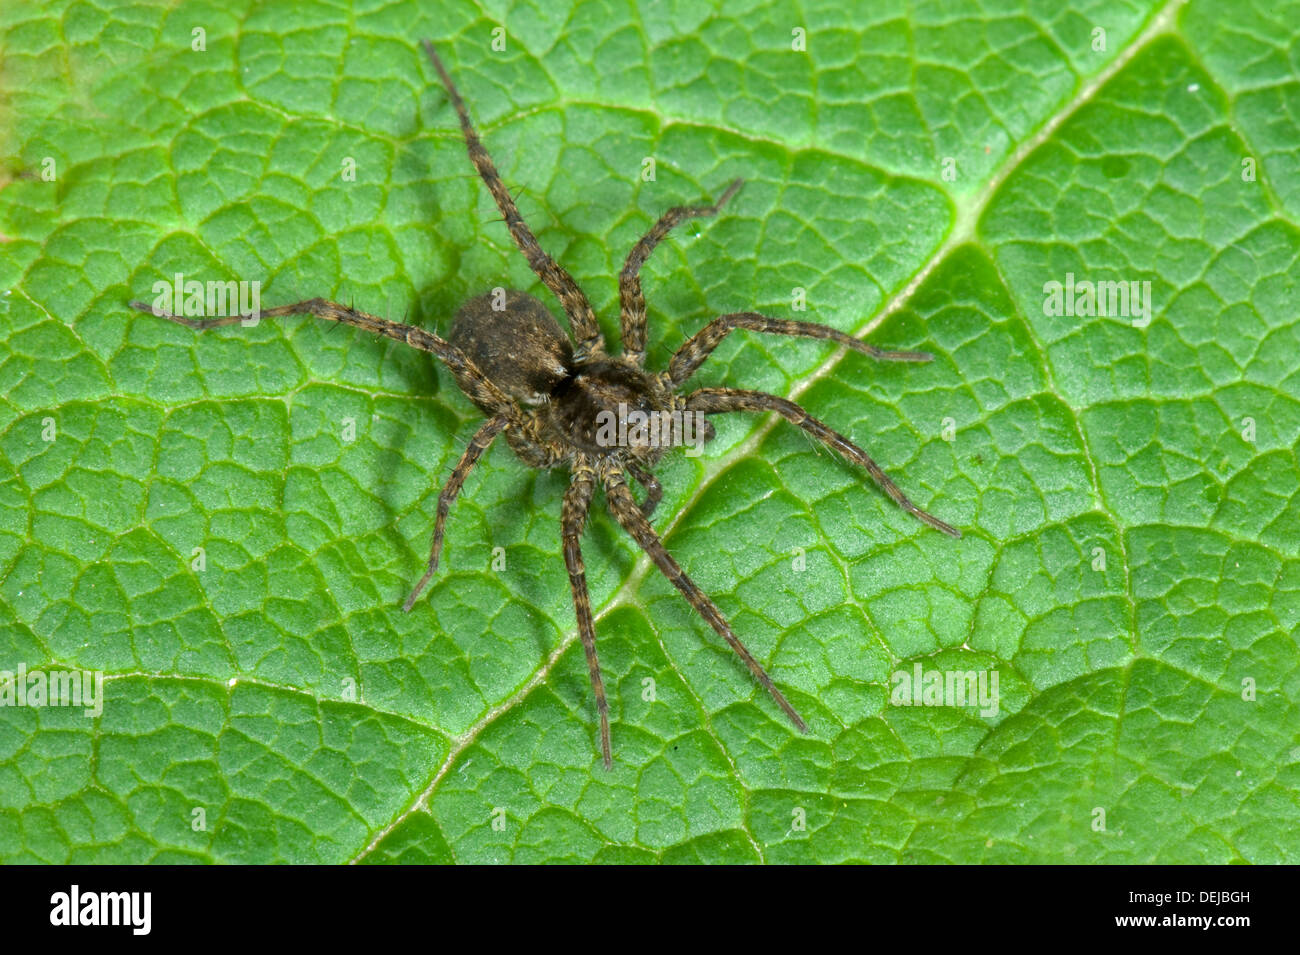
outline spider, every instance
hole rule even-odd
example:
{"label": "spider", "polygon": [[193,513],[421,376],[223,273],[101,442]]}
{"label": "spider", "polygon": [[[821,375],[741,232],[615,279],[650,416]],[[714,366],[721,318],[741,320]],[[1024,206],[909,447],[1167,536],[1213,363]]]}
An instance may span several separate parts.
{"label": "spider", "polygon": [[[499,289],[471,299],[457,311],[448,338],[318,298],[261,310],[257,318],[301,315],[351,325],[431,353],[449,368],[462,392],[486,415],[439,494],[426,570],[402,606],[408,612],[437,570],[449,511],[473,466],[500,434],[524,464],[541,470],[567,465],[571,479],[562,501],[562,543],[580,639],[584,650],[599,719],[601,756],[606,770],[612,767],[609,708],[601,673],[580,540],[598,486],[613,517],[706,622],[727,643],[798,730],[807,733],[808,726],[732,629],[721,612],[668,552],[649,520],[664,491],[651,469],[669,449],[690,443],[691,420],[701,422],[694,438],[708,440],[715,434],[705,415],[773,411],[863,469],[898,506],[930,526],[957,538],[961,532],[915,505],[865,451],[787,399],[762,392],[709,386],[683,394],[680,389],[729,333],[739,330],[826,340],[884,361],[925,362],[933,359],[927,352],[883,350],[826,326],[744,312],[721,315],[678,348],[664,372],[646,371],[647,317],[639,270],[674,226],[691,219],[715,216],[740,188],[743,180],[732,181],[712,205],[670,207],[630,250],[619,277],[622,354],[609,354],[590,302],[575,280],[540,247],[478,137],[460,94],[430,41],[422,44],[458,116],[470,161],[495,201],[512,238],[535,274],[563,306],[574,339],[569,339],[540,300],[520,291]],[[251,314],[199,319],[172,314],[137,301],[130,306],[200,331],[253,318]],[[638,506],[628,483],[629,476],[645,489],[644,502]]]}

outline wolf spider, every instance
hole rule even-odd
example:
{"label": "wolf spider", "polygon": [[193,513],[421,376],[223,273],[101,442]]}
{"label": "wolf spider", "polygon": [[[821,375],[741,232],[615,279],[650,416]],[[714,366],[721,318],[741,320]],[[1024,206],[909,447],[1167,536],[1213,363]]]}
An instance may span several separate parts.
{"label": "wolf spider", "polygon": [[[440,492],[426,571],[402,606],[408,612],[437,569],[449,510],[472,468],[499,434],[526,465],[544,469],[567,464],[572,477],[562,503],[562,540],[580,638],[585,652],[600,723],[600,743],[604,767],[612,767],[608,706],[599,663],[580,540],[597,485],[603,488],[611,515],[647,554],[661,572],[734,651],[797,729],[807,733],[807,725],[731,628],[719,610],[670,555],[648,520],[664,492],[650,469],[670,447],[684,444],[680,418],[738,411],[773,411],[863,469],[898,506],[938,530],[959,538],[958,530],[916,506],[865,451],[787,399],[756,391],[707,386],[683,395],[679,390],[729,332],[740,330],[827,340],[880,360],[922,362],[933,359],[924,352],[882,350],[827,326],[743,312],[719,316],[681,346],[661,373],[644,370],[647,333],[646,307],[639,274],[644,263],[673,227],[689,219],[715,216],[743,184],[734,180],[712,205],[671,207],[631,249],[619,277],[622,354],[608,354],[590,303],[573,278],[540,247],[478,137],[461,96],[429,41],[422,44],[458,115],[470,161],[494,199],[513,240],[541,281],[560,300],[575,340],[571,342],[541,302],[523,292],[499,289],[471,299],[457,312],[448,338],[318,298],[263,310],[258,317],[275,318],[303,314],[364,329],[433,354],[448,367],[462,391],[486,416]],[[163,312],[139,301],[130,305],[197,330],[248,320],[251,314],[199,319]],[[640,424],[677,415],[663,442]],[[621,440],[602,440],[601,423],[629,424],[617,432]],[[628,474],[645,489],[645,502],[638,506],[627,482]],[[704,440],[714,434],[705,419]]]}

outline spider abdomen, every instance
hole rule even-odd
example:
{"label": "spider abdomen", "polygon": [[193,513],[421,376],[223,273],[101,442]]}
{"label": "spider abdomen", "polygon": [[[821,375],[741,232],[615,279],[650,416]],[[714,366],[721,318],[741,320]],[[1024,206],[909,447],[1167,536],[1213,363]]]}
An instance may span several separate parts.
{"label": "spider abdomen", "polygon": [[547,402],[555,388],[571,374],[573,346],[552,315],[539,300],[521,291],[499,288],[469,300],[457,311],[448,340],[469,358],[483,375],[511,398],[530,406]]}

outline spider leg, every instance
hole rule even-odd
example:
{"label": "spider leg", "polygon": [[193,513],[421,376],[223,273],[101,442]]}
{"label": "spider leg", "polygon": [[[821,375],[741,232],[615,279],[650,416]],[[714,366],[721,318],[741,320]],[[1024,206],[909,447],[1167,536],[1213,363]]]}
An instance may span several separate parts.
{"label": "spider leg", "polygon": [[761,392],[726,388],[703,388],[692,393],[686,397],[686,409],[707,414],[737,411],[774,411],[837,452],[850,462],[864,467],[880,488],[901,508],[928,525],[956,538],[962,537],[960,531],[916,506],[868,454],[848,439],[809,414],[799,405],[787,399]]}
{"label": "spider leg", "polygon": [[436,572],[443,543],[446,522],[450,508],[460,491],[469,473],[498,434],[508,426],[510,420],[504,415],[497,415],[486,422],[477,430],[439,494],[435,524],[426,571],[403,605],[403,611],[409,612],[420,594]]}
{"label": "spider leg", "polygon": [[604,350],[597,320],[586,296],[567,271],[555,262],[541,247],[520,214],[514,201],[474,128],[467,109],[452,80],[430,42],[423,39],[422,44],[436,71],[458,115],[470,160],[495,201],[516,245],[525,256],[531,268],[561,303],[568,317],[577,343],[576,356],[581,358]]}
{"label": "spider leg", "polygon": [[688,219],[714,216],[741,187],[743,180],[735,179],[714,204],[705,206],[681,206],[670,208],[633,247],[626,258],[619,280],[621,312],[620,317],[624,354],[639,366],[643,364],[647,337],[645,301],[639,274],[641,268],[657,246],[675,226]]}
{"label": "spider leg", "polygon": [[402,342],[420,350],[432,353],[446,364],[467,396],[490,413],[507,415],[513,423],[522,421],[522,415],[513,401],[483,375],[461,351],[443,339],[418,327],[390,321],[319,298],[261,310],[254,314],[225,316],[202,319],[192,318],[160,311],[141,301],[131,301],[131,307],[197,330],[226,326],[249,320],[297,315],[308,315],[327,321],[350,325]]}
{"label": "spider leg", "polygon": [[747,330],[789,336],[829,340],[879,360],[914,362],[928,362],[934,358],[929,353],[914,351],[889,351],[880,349],[850,335],[818,323],[773,318],[751,312],[726,314],[714,320],[679,348],[670,361],[669,372],[673,385],[679,385],[688,379],[708,357],[726,335],[735,330]]}
{"label": "spider leg", "polygon": [[574,465],[572,481],[564,496],[562,510],[562,532],[564,556],[569,575],[579,633],[586,657],[600,721],[601,748],[604,766],[608,770],[612,765],[608,704],[597,655],[594,624],[580,546],[582,533],[595,488],[594,474],[590,464],[580,458]]}
{"label": "spider leg", "polygon": [[615,518],[652,560],[660,571],[740,657],[760,684],[764,687],[800,732],[808,732],[807,724],[776,687],[764,669],[736,636],[716,605],[685,573],[669,553],[635,502],[622,473],[616,466],[601,471],[609,508]]}
{"label": "spider leg", "polygon": [[647,496],[641,507],[642,512],[647,519],[652,515],[663,495],[663,487],[657,479],[651,472],[630,460],[625,466],[628,473],[632,475],[646,490]]}

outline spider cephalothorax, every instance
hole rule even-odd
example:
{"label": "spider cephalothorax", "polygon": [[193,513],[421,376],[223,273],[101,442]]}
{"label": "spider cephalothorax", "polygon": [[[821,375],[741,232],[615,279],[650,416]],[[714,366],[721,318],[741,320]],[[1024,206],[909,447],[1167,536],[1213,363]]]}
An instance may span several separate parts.
{"label": "spider cephalothorax", "polygon": [[[569,274],[543,251],[517,209],[473,127],[464,103],[430,43],[424,47],[457,112],[470,159],[498,206],[512,238],[544,285],[561,301],[574,339],[569,339],[542,303],[523,292],[498,288],[467,302],[456,314],[448,339],[319,298],[259,311],[260,318],[305,314],[358,327],[434,354],[449,367],[462,391],[487,415],[440,493],[426,571],[403,605],[407,612],[436,571],[449,510],[474,464],[500,433],[523,463],[540,468],[567,466],[572,477],[562,505],[562,539],[578,626],[596,699],[603,762],[611,766],[608,706],[600,671],[580,540],[596,489],[603,489],[610,512],[692,606],[729,645],[801,732],[808,728],[711,601],[673,559],[648,521],[663,492],[650,469],[670,448],[707,441],[714,435],[706,415],[737,411],[774,411],[859,466],[901,507],[933,527],[958,538],[960,532],[914,505],[863,450],[785,398],[760,392],[718,387],[679,391],[727,333],[744,330],[828,340],[881,360],[928,362],[928,353],[881,350],[826,326],[744,312],[717,317],[677,350],[663,373],[645,371],[646,311],[638,273],[658,243],[682,220],[715,215],[742,185],[735,180],[712,205],[669,208],[631,250],[619,277],[622,352],[609,355],[588,299]],[[252,317],[239,315],[202,319],[177,315],[134,301],[132,306],[199,330],[230,324]],[[628,474],[646,489],[645,502],[638,506],[626,482]]]}

